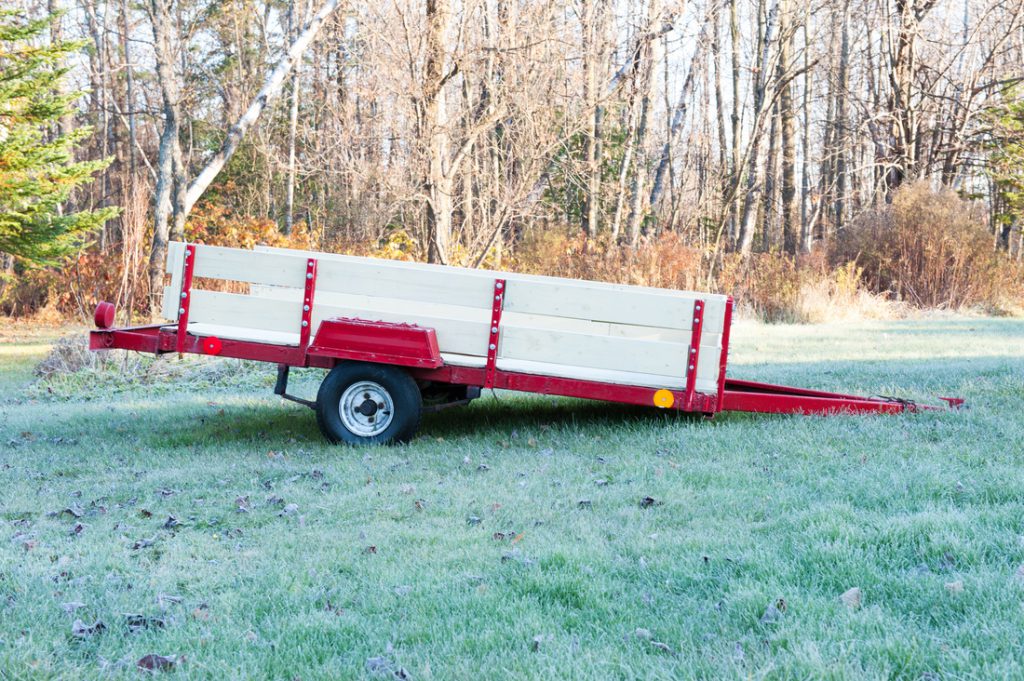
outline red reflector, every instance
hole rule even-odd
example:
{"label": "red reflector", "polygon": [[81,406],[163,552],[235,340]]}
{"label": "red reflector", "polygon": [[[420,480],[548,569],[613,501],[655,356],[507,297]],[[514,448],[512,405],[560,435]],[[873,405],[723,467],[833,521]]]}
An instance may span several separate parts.
{"label": "red reflector", "polygon": [[213,337],[208,337],[203,342],[203,349],[206,354],[213,355],[219,355],[222,350],[222,344],[219,338]]}
{"label": "red reflector", "polygon": [[102,329],[107,329],[113,326],[115,318],[115,306],[108,302],[100,302],[97,306],[94,315],[94,322],[97,328]]}

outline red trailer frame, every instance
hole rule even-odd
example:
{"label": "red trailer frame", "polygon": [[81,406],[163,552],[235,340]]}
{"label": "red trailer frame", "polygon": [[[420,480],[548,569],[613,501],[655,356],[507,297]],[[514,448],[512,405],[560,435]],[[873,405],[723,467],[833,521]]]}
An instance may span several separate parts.
{"label": "red trailer frame", "polygon": [[[113,329],[114,306],[101,301],[95,312],[96,330],[90,332],[90,350],[122,349],[155,354],[190,353],[267,362],[278,365],[279,379],[275,393],[313,407],[316,403],[286,395],[288,368],[293,367],[318,367],[330,369],[347,360],[402,367],[421,383],[442,383],[474,389],[493,388],[657,407],[712,416],[724,410],[782,414],[895,413],[938,409],[891,397],[865,397],[731,379],[726,374],[733,301],[730,296],[726,305],[716,394],[696,391],[696,370],[706,301],[695,301],[685,385],[682,390],[567,378],[502,370],[497,365],[503,303],[509,282],[501,277],[494,280],[492,313],[488,339],[485,367],[470,367],[446,364],[441,355],[434,330],[415,325],[349,318],[325,319],[311,339],[317,275],[317,259],[308,258],[298,344],[293,346],[222,338],[189,332],[188,322],[197,245],[187,244],[179,311],[177,323]],[[959,398],[941,398],[950,407],[959,407],[964,401]]]}

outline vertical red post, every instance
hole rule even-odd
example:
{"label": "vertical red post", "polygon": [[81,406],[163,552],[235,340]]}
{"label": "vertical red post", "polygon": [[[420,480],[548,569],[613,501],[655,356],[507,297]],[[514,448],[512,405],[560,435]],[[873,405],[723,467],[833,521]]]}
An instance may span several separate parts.
{"label": "vertical red post", "polygon": [[185,244],[184,271],[180,296],[178,315],[177,341],[176,346],[180,358],[184,353],[192,291],[193,274],[197,248],[195,244]]}
{"label": "vertical red post", "polygon": [[705,304],[705,300],[697,299],[694,303],[692,322],[691,340],[688,351],[684,404],[684,409],[689,411],[693,409],[700,345]]}
{"label": "vertical red post", "polygon": [[718,392],[716,404],[716,410],[721,412],[724,401],[724,396],[726,377],[731,326],[733,309],[734,303],[733,298],[729,295],[726,304],[723,323],[722,342],[722,348],[720,358],[720,367],[718,381]]}
{"label": "vertical red post", "polygon": [[500,325],[506,288],[506,279],[496,279],[494,283],[491,322],[489,332],[484,388],[494,388],[496,372],[496,362],[498,350],[500,331]]}
{"label": "vertical red post", "polygon": [[312,318],[312,314],[316,284],[317,272],[317,260],[311,258],[307,260],[307,269],[305,275],[305,284],[301,319],[299,348],[302,355],[302,363],[305,364],[305,354],[309,344],[311,332]]}

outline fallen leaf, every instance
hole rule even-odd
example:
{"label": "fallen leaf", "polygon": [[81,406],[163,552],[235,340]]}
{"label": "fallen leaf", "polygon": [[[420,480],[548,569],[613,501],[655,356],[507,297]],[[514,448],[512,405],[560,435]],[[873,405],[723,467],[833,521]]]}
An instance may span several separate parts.
{"label": "fallen leaf", "polygon": [[137,631],[142,629],[159,628],[163,628],[166,624],[165,620],[156,617],[148,616],[141,614],[125,614],[126,625],[130,631]]}
{"label": "fallen leaf", "polygon": [[156,542],[156,538],[155,536],[151,538],[144,538],[137,541],[131,546],[132,550],[137,550],[153,546]]}
{"label": "fallen leaf", "polygon": [[862,601],[862,590],[858,587],[852,587],[840,595],[841,602],[848,608],[852,610],[858,609],[861,605]]}
{"label": "fallen leaf", "polygon": [[481,472],[485,472],[489,470],[490,470],[490,468],[487,464],[483,463],[482,463],[477,466],[477,470]]}
{"label": "fallen leaf", "polygon": [[595,480],[595,485],[599,487],[607,486],[609,484],[608,480],[604,479],[599,479]]}
{"label": "fallen leaf", "polygon": [[652,634],[649,629],[643,628],[637,628],[634,633],[637,638],[645,640],[649,640],[652,639]]}
{"label": "fallen leaf", "polygon": [[951,594],[958,594],[964,592],[964,585],[961,579],[945,583],[945,589]]}
{"label": "fallen leaf", "polygon": [[673,649],[665,643],[658,641],[651,641],[651,646],[663,652],[671,654]]}
{"label": "fallen leaf", "polygon": [[414,503],[414,506],[417,511],[423,511],[426,504],[425,500],[421,499],[417,499]]}
{"label": "fallen leaf", "polygon": [[539,651],[541,645],[545,639],[545,635],[536,635],[532,638],[530,648],[533,653]]}
{"label": "fallen leaf", "polygon": [[172,529],[179,526],[180,524],[179,520],[173,515],[169,515],[163,526],[164,529]]}
{"label": "fallen leaf", "polygon": [[173,669],[178,662],[178,656],[164,656],[153,654],[147,654],[137,661],[136,666],[141,669],[151,671],[165,671]]}
{"label": "fallen leaf", "polygon": [[57,515],[63,515],[65,514],[70,515],[75,518],[80,518],[85,514],[81,507],[77,504],[72,504],[72,505],[60,511]]}
{"label": "fallen leaf", "polygon": [[481,524],[482,520],[479,516],[469,516],[467,519],[467,524],[473,526]]}
{"label": "fallen leaf", "polygon": [[82,533],[85,528],[84,524],[79,522],[74,525],[69,532],[69,535],[76,536]]}
{"label": "fallen leaf", "polygon": [[415,486],[411,484],[405,484],[400,487],[400,492],[407,495],[415,492]]}
{"label": "fallen leaf", "polygon": [[772,625],[782,619],[782,612],[775,603],[769,603],[767,608],[765,608],[765,612],[761,616],[761,624]]}
{"label": "fallen leaf", "polygon": [[178,596],[161,593],[157,595],[156,599],[158,606],[162,609],[166,609],[167,606],[171,604],[178,604],[182,602],[183,598]]}
{"label": "fallen leaf", "polygon": [[660,505],[664,502],[656,501],[653,497],[647,496],[640,500],[640,508],[649,508],[658,505]]}
{"label": "fallen leaf", "polygon": [[583,499],[577,502],[578,508],[583,509],[587,509],[592,508],[592,504],[591,500],[587,499]]}
{"label": "fallen leaf", "polygon": [[62,603],[60,607],[67,613],[71,614],[78,609],[86,607],[85,603],[76,601]]}
{"label": "fallen leaf", "polygon": [[277,514],[281,516],[291,515],[297,512],[299,508],[298,504],[293,503],[289,503],[284,507],[282,511]]}
{"label": "fallen leaf", "polygon": [[370,555],[371,554],[376,554],[377,552],[377,546],[375,545],[371,545],[366,547],[363,551],[363,553]]}
{"label": "fallen leaf", "polygon": [[510,544],[514,545],[521,541],[523,538],[526,532],[522,532],[518,534],[511,540]]}
{"label": "fallen leaf", "polygon": [[139,514],[140,516],[144,518],[148,518],[152,517],[153,513],[150,511],[146,509],[140,509]]}
{"label": "fallen leaf", "polygon": [[85,624],[82,620],[76,619],[73,623],[71,628],[72,634],[77,637],[82,638],[101,632],[107,628],[102,621],[97,621],[90,625]]}

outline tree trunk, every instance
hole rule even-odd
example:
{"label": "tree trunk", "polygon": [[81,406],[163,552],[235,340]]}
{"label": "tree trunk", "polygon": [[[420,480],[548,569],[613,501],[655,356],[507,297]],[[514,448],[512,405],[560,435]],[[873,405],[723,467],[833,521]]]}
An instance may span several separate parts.
{"label": "tree trunk", "polygon": [[783,249],[786,253],[795,254],[797,250],[798,232],[798,216],[796,202],[796,190],[795,167],[796,163],[795,120],[792,93],[793,84],[789,77],[789,73],[792,68],[791,59],[795,30],[793,24],[793,8],[790,0],[786,0],[784,7],[780,12],[780,53],[777,69],[777,76],[782,88],[779,100],[779,122],[781,131],[781,220]]}
{"label": "tree trunk", "polygon": [[[160,138],[157,168],[157,178],[154,196],[154,230],[149,265],[149,275],[151,302],[150,306],[154,315],[158,313],[163,289],[163,282],[167,245],[170,235],[169,219],[172,208],[172,192],[175,182],[175,159],[180,130],[179,101],[179,83],[174,68],[173,24],[168,0],[150,0],[149,10],[154,40],[154,51],[163,107],[163,128]],[[180,147],[177,152],[180,157]]]}
{"label": "tree trunk", "polygon": [[444,165],[449,156],[450,134],[447,117],[446,84],[448,77],[445,72],[447,56],[446,33],[451,12],[449,0],[426,0],[427,28],[423,91],[424,124],[422,134],[426,136],[427,172],[424,182],[428,199],[426,208],[427,228],[429,243],[428,257],[430,262],[446,264],[448,260],[451,246],[453,199],[452,194],[453,187]]}

